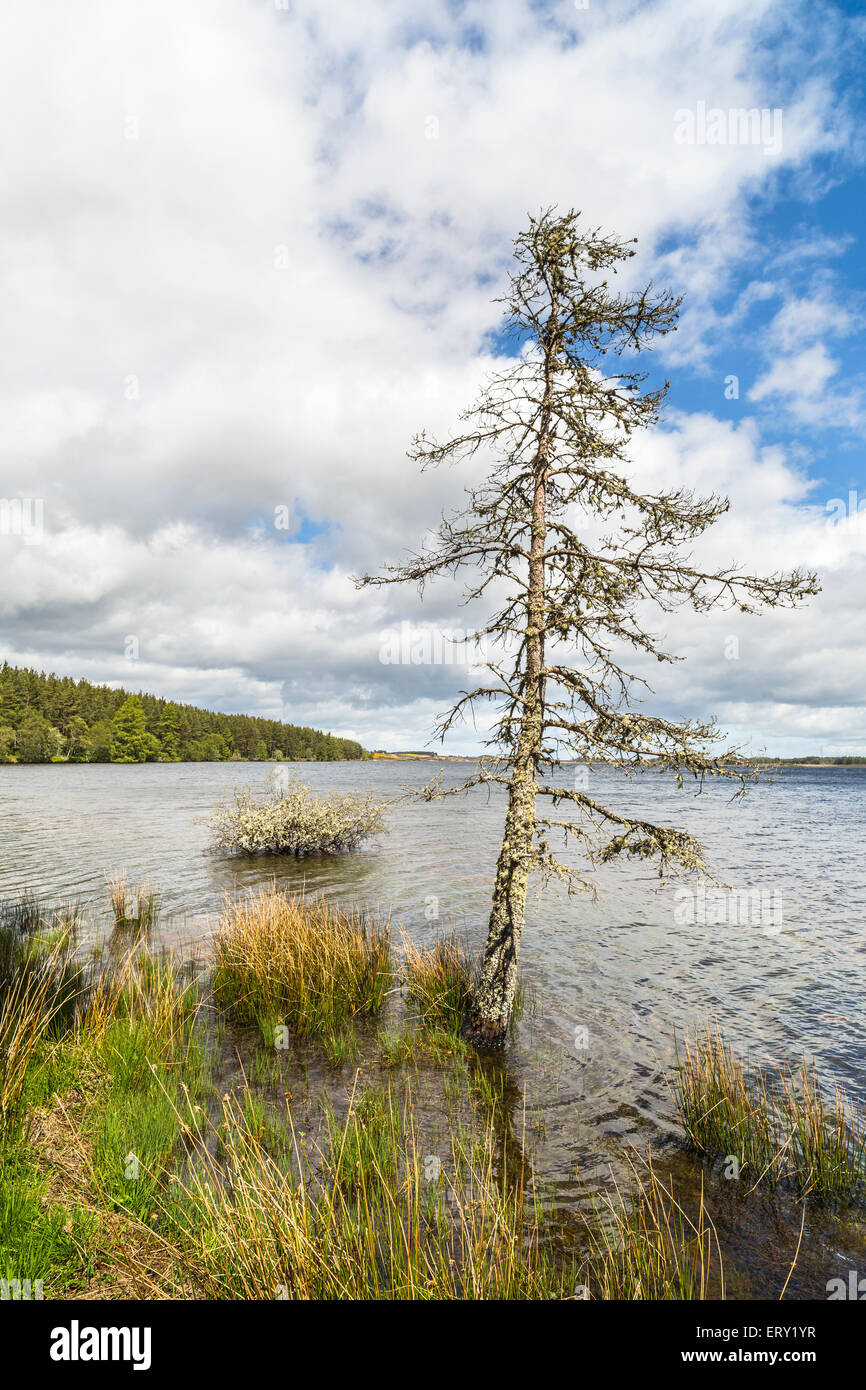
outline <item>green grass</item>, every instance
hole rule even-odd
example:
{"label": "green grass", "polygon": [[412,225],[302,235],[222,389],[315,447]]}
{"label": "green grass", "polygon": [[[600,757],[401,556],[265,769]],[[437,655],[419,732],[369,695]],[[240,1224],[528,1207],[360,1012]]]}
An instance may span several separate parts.
{"label": "green grass", "polygon": [[[395,991],[389,928],[322,902],[289,898],[273,889],[225,910],[216,944],[212,1007],[196,974],[135,942],[121,965],[88,966],[70,1010],[62,1007],[71,938],[32,904],[21,907],[20,921],[43,925],[6,935],[10,987],[0,1001],[6,1104],[0,1134],[0,1278],[43,1280],[46,1294],[97,1287],[109,1297],[128,1296],[132,1285],[155,1296],[255,1299],[572,1299],[695,1299],[724,1296],[724,1280],[715,1232],[703,1203],[688,1213],[652,1170],[596,1206],[579,1238],[555,1213],[555,1194],[542,1193],[523,1150],[528,1122],[505,1066],[475,1057],[460,1035],[475,968],[456,937],[404,951],[402,974],[409,1005],[384,1004]],[[843,1201],[863,1186],[864,1146],[858,1118],[841,1095],[825,1098],[809,1066],[770,1082],[710,1032],[679,1050],[675,1093],[692,1144],[715,1157],[736,1153],[750,1181],[793,1181],[799,1190]],[[337,1068],[362,1061],[349,1100],[290,1099],[305,1065],[320,1077],[322,1055]],[[240,1081],[227,1022],[256,1026],[261,1034]],[[51,1161],[53,1143],[61,1171],[82,1179],[67,1201],[40,1168]],[[283,1046],[277,1029],[317,1041],[317,1049]],[[215,1083],[222,1064],[228,1092],[220,1102]],[[333,1074],[321,1086],[334,1096],[343,1079]],[[46,1124],[27,1130],[38,1108]]]}
{"label": "green grass", "polygon": [[327,1119],[323,1151],[317,1158],[296,1141],[293,1164],[276,1165],[262,1144],[258,1124],[237,1101],[228,1101],[224,1113],[225,1147],[216,1166],[203,1139],[183,1197],[165,1208],[165,1231],[172,1222],[179,1266],[205,1297],[221,1299],[540,1299],[573,1297],[575,1262],[554,1256],[549,1221],[535,1192],[526,1190],[526,1168],[507,1173],[496,1166],[497,1135],[480,1131],[469,1145],[459,1132],[439,1144],[440,1159],[417,1136],[410,1094],[399,1103],[390,1092],[373,1087],[354,1096],[346,1120]]}
{"label": "green grass", "polygon": [[157,1195],[163,1185],[166,1170],[179,1139],[180,1130],[174,1097],[153,1088],[109,1098],[92,1129],[92,1145],[93,1181],[103,1199],[110,1208],[128,1211],[145,1219],[152,1213]]}
{"label": "green grass", "polygon": [[68,1209],[46,1204],[47,1178],[38,1172],[21,1143],[10,1142],[8,1138],[0,1144],[0,1279],[30,1281],[32,1288],[42,1280],[44,1298],[56,1297],[85,1278],[93,1265],[91,1246],[96,1224],[92,1215],[73,1205]]}
{"label": "green grass", "polygon": [[338,1122],[332,1107],[328,1106],[326,1113],[328,1141],[324,1164],[334,1183],[355,1190],[367,1189],[379,1183],[394,1183],[397,1176],[403,1122],[390,1091],[377,1087],[367,1087],[356,1098],[343,1125]]}
{"label": "green grass", "polygon": [[249,1079],[256,1085],[264,1087],[275,1088],[281,1084],[283,1077],[283,1065],[282,1058],[286,1054],[271,1048],[260,1046],[255,1048],[250,1062]]}
{"label": "green grass", "polygon": [[339,1068],[355,1061],[359,1051],[359,1043],[356,1031],[350,1023],[343,1026],[323,1033],[321,1037],[322,1045],[326,1055],[332,1066]]}
{"label": "green grass", "polygon": [[89,1130],[92,1145],[93,1181],[109,1204],[141,1216],[150,1210],[170,1170],[172,1158],[180,1138],[183,1115],[191,1116],[196,1105],[202,1109],[209,1084],[210,1064],[203,1040],[195,1032],[198,1002],[197,986],[179,980],[170,962],[147,957],[130,976],[118,998],[115,1015],[92,1045],[93,1057],[105,1072],[104,1100]]}

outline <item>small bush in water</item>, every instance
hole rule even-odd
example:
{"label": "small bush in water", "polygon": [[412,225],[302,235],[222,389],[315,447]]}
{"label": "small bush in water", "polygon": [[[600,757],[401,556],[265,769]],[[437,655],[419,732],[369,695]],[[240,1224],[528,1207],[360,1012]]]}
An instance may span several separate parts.
{"label": "small bush in water", "polygon": [[354,793],[316,794],[309,786],[293,780],[284,785],[272,778],[264,795],[247,788],[236,788],[214,813],[211,823],[214,847],[218,849],[244,853],[294,854],[299,857],[317,853],[337,853],[353,849],[364,839],[384,829],[382,808],[372,797]]}

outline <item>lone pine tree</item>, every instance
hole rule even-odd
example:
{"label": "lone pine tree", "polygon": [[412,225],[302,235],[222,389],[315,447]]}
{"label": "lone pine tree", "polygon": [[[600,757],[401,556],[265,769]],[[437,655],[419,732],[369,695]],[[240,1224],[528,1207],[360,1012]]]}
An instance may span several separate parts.
{"label": "lone pine tree", "polygon": [[[552,779],[564,760],[629,770],[652,765],[683,783],[685,778],[736,777],[745,790],[744,771],[727,761],[736,750],[717,751],[721,736],[714,720],[676,722],[644,712],[637,691],[650,687],[623,664],[629,648],[663,662],[676,659],[644,625],[648,600],[665,613],[684,604],[699,612],[732,605],[748,614],[765,607],[792,606],[819,590],[815,575],[801,571],[758,578],[735,568],[701,569],[687,548],[730,507],[726,499],[681,489],[643,495],[628,481],[630,436],[656,423],[670,384],[651,390],[629,361],[656,337],[674,330],[681,301],[669,292],[614,291],[605,277],[635,253],[631,242],[581,228],[579,213],[547,210],[517,237],[505,306],[506,328],[521,341],[521,355],[490,377],[478,401],[461,416],[466,430],[441,443],[423,433],[414,439],[409,456],[425,467],[489,452],[494,460],[483,486],[467,489],[467,506],[442,520],[430,543],[404,563],[358,580],[360,584],[418,583],[471,568],[475,573],[463,596],[466,603],[488,596],[497,608],[473,637],[496,654],[485,663],[484,684],[464,694],[436,725],[440,738],[479,701],[493,702],[497,713],[477,773],[452,790],[431,785],[424,796],[451,795],[477,785],[500,785],[508,791],[504,833],[496,868],[487,942],[464,1028],[479,1049],[502,1047],[513,1007],[529,874],[536,870],[592,891],[592,868],[625,854],[656,862],[660,875],[707,871],[701,844],[686,832],[607,808],[584,788]],[[581,869],[561,861],[549,846],[551,832],[581,853]]]}

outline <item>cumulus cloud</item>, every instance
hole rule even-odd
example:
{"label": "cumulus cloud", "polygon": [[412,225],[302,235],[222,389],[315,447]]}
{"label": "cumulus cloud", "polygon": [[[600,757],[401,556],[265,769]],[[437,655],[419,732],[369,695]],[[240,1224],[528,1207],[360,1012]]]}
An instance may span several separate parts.
{"label": "cumulus cloud", "polygon": [[754,383],[749,392],[749,399],[756,402],[776,401],[795,419],[814,425],[829,424],[854,430],[860,428],[865,418],[862,389],[839,390],[833,380],[840,372],[841,362],[830,354],[826,339],[846,339],[862,326],[862,313],[858,305],[840,302],[828,285],[824,284],[814,293],[806,295],[788,294],[780,308],[762,334],[761,345],[768,368]]}
{"label": "cumulus cloud", "polygon": [[[552,203],[583,208],[589,221],[642,239],[630,276],[665,278],[687,293],[696,312],[683,323],[681,357],[700,358],[717,297],[755,247],[749,201],[849,138],[818,38],[801,81],[767,60],[774,36],[795,63],[788,8],[765,0],[603,5],[432,3],[420,11],[406,0],[234,4],[226,0],[84,3],[10,10],[0,51],[0,103],[8,159],[0,200],[4,229],[1,496],[45,499],[44,543],[0,536],[0,605],[6,658],[230,709],[257,710],[359,737],[371,746],[422,745],[433,718],[462,685],[455,666],[387,666],[379,659],[383,629],[400,620],[471,626],[452,584],[427,594],[356,591],[351,577],[417,544],[442,511],[459,504],[472,470],[417,474],[404,449],[417,429],[446,433],[494,361],[497,293],[526,212]],[[731,493],[734,511],[711,545],[763,566],[827,558],[837,587],[805,617],[766,619],[753,664],[709,660],[699,624],[675,637],[694,658],[659,697],[703,715],[712,703],[741,729],[762,734],[779,689],[778,737],[810,737],[815,701],[841,703],[817,673],[834,659],[824,603],[839,601],[862,557],[856,535],[839,549],[794,462],[763,447],[755,428],[684,416],[635,451],[638,475]],[[755,403],[781,399],[804,419],[836,372],[825,342],[853,329],[853,319],[822,296],[780,308],[767,346],[779,355],[751,390]],[[674,141],[675,113],[700,101],[731,108],[784,106],[784,145],[771,160],[759,146],[698,147]],[[796,662],[808,631],[821,645],[809,670]],[[127,635],[139,637],[139,661],[124,659]],[[289,531],[273,524],[281,507],[294,517]],[[797,671],[802,696],[785,684],[784,671]],[[470,729],[453,746],[478,746]],[[839,689],[854,690],[842,661]]]}

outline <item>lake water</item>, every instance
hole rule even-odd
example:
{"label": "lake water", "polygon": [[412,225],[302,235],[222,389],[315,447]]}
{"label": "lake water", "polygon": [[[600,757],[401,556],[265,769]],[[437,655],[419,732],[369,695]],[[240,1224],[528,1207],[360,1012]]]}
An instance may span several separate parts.
{"label": "lake water", "polygon": [[[700,836],[715,872],[737,892],[700,899],[661,887],[648,866],[613,866],[601,877],[599,898],[569,897],[557,882],[530,900],[522,953],[523,974],[535,993],[536,1012],[520,1024],[506,1062],[515,1085],[546,1118],[537,1161],[568,1192],[578,1193],[631,1145],[677,1154],[677,1126],[667,1082],[675,1029],[716,1016],[729,1040],[771,1066],[811,1054],[823,1079],[840,1083],[857,1099],[866,1089],[863,995],[866,966],[866,892],[862,869],[866,808],[866,769],[787,768],[732,805],[730,787],[711,786],[699,798],[648,772],[630,781],[609,771],[588,773],[593,797],[648,819],[664,819]],[[439,803],[390,805],[387,833],[352,856],[285,862],[217,856],[209,853],[207,821],[215,802],[238,781],[261,785],[271,768],[260,764],[0,766],[0,898],[14,898],[29,888],[55,900],[80,898],[107,915],[105,876],[125,872],[131,884],[148,878],[161,895],[163,937],[174,943],[208,936],[226,893],[249,890],[269,879],[386,912],[419,942],[452,925],[478,947],[483,941],[493,872],[504,812],[504,795],[480,790]],[[381,762],[284,765],[317,789],[368,789],[389,800],[429,779],[434,764]],[[746,1292],[751,1268],[759,1289],[785,1267],[786,1237],[767,1238],[767,1223],[790,1217],[753,1206],[728,1217],[739,1232]],[[864,1253],[859,1223],[829,1228],[815,1216],[813,1264],[807,1259],[790,1292],[822,1298],[809,1284]],[[462,781],[472,765],[444,763],[444,785]]]}

